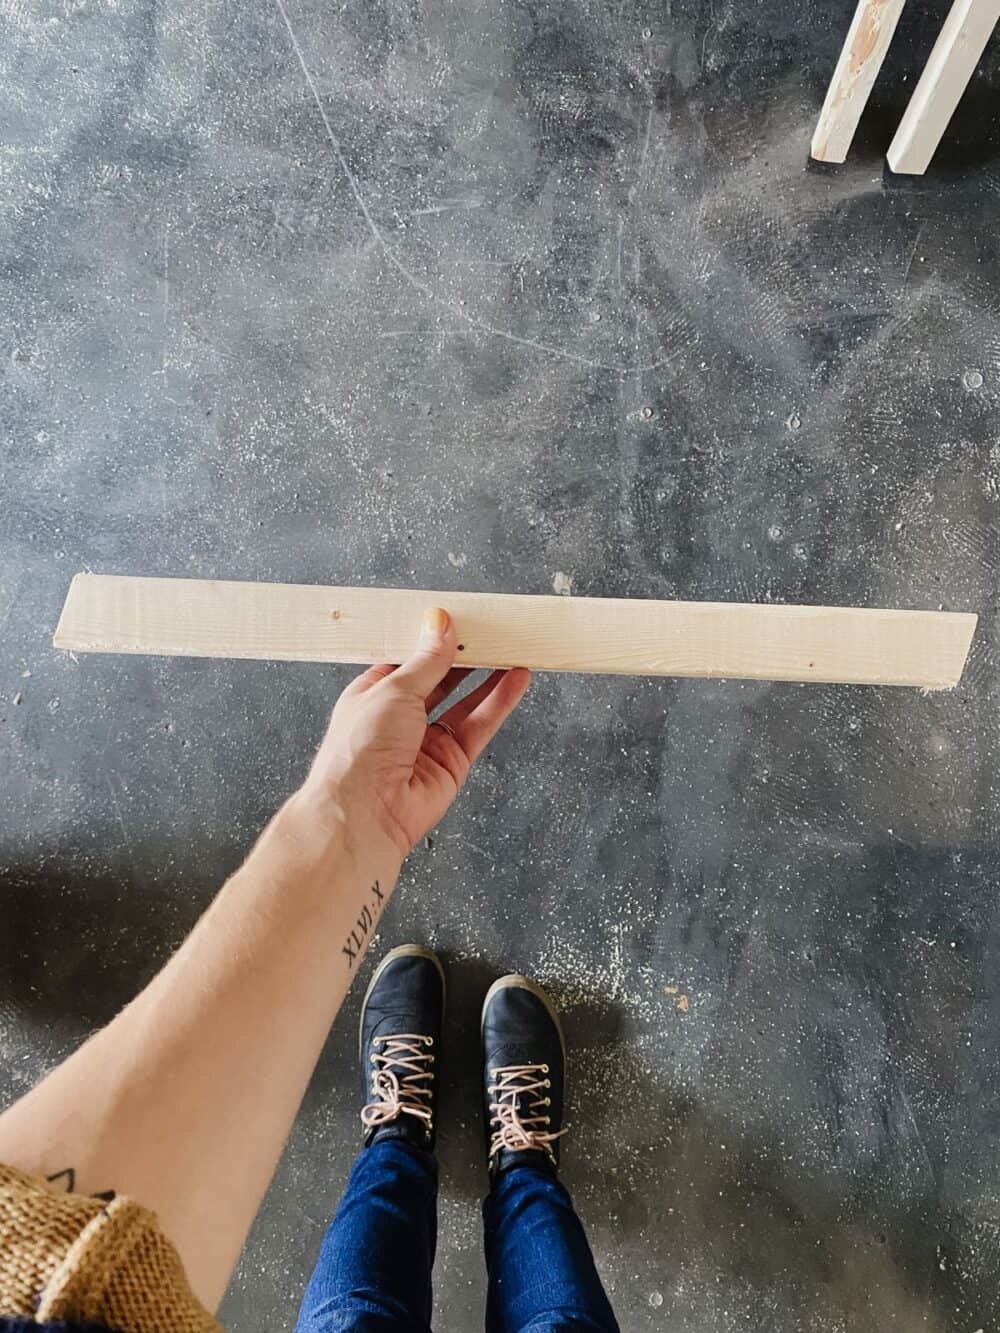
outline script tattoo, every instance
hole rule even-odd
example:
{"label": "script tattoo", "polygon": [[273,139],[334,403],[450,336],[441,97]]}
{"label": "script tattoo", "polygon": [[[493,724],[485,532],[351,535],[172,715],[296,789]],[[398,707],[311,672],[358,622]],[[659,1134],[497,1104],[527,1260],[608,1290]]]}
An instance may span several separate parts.
{"label": "script tattoo", "polygon": [[385,899],[385,895],[377,879],[371,887],[371,898],[369,903],[364,904],[354,925],[348,935],[341,952],[347,957],[349,970],[358,961],[365,943],[378,921]]}

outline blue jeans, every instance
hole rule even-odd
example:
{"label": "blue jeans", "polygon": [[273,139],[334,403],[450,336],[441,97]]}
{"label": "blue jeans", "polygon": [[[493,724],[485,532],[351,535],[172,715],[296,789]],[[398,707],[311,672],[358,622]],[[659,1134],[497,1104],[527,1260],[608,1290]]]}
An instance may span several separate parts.
{"label": "blue jeans", "polygon": [[[432,1155],[397,1140],[383,1140],[360,1152],[335,1218],[327,1233],[295,1326],[298,1333],[428,1333],[432,1311],[431,1275],[436,1243],[437,1165]],[[500,1173],[483,1205],[488,1280],[486,1333],[618,1333],[618,1326],[598,1276],[587,1240],[564,1187],[548,1168],[525,1165]]]}

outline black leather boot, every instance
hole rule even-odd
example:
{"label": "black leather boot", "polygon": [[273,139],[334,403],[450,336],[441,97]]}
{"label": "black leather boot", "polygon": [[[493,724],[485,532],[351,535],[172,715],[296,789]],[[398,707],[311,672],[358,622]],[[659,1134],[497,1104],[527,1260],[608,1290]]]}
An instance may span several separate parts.
{"label": "black leather boot", "polygon": [[442,965],[434,953],[418,945],[404,945],[391,950],[377,967],[364,998],[360,1023],[359,1052],[364,1105],[361,1113],[366,1145],[388,1138],[401,1139],[423,1149],[432,1150],[436,1140],[437,1079],[436,1074],[444,1010],[445,982]]}
{"label": "black leather boot", "polygon": [[525,976],[511,974],[496,981],[487,993],[482,1014],[484,1117],[490,1174],[523,1164],[544,1165],[551,1169],[558,1168],[559,1140],[564,1131],[565,1042],[555,1008],[543,989]]}

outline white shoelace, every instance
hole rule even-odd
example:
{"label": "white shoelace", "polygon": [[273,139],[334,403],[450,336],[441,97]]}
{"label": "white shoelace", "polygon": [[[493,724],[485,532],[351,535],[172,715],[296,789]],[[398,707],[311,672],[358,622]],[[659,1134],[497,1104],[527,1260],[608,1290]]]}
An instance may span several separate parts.
{"label": "white shoelace", "polygon": [[493,1099],[490,1103],[491,1119],[490,1160],[503,1149],[518,1151],[531,1149],[544,1151],[554,1160],[551,1144],[566,1132],[565,1128],[557,1132],[551,1132],[551,1106],[549,1068],[545,1063],[491,1068],[488,1092]]}
{"label": "white shoelace", "polygon": [[433,1069],[434,1056],[428,1048],[433,1045],[433,1038],[417,1034],[396,1034],[372,1038],[372,1100],[361,1110],[361,1118],[366,1129],[391,1123],[405,1114],[423,1121],[430,1132],[432,1124]]}

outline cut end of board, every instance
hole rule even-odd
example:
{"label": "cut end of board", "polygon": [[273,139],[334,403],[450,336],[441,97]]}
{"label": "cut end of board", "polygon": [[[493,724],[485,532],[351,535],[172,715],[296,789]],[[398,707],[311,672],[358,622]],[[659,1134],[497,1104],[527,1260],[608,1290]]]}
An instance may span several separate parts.
{"label": "cut end of board", "polygon": [[846,160],[848,148],[830,147],[825,134],[822,138],[814,137],[810,146],[810,156],[813,161],[824,164],[836,165],[843,164]]}
{"label": "cut end of board", "polygon": [[423,611],[436,605],[445,608],[456,622],[463,666],[498,668],[521,666],[547,671],[903,686],[925,689],[950,689],[959,683],[977,622],[973,613],[789,605],[538,596],[109,576],[81,574],[74,577],[53,640],[56,648],[72,651],[363,664],[402,661],[416,648]]}
{"label": "cut end of board", "polygon": [[69,651],[84,651],[73,645],[74,631],[71,623],[73,606],[76,602],[77,589],[80,581],[88,577],[84,572],[73,575],[59,619],[52,638],[53,646],[57,649]]}

